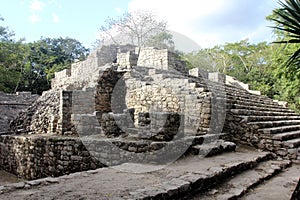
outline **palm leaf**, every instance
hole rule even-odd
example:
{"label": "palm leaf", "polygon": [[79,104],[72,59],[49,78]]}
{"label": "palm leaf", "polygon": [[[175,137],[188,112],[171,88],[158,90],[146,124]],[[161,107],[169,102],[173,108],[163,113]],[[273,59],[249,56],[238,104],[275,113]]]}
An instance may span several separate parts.
{"label": "palm leaf", "polygon": [[291,66],[293,64],[298,65],[300,62],[300,58],[299,60],[300,56],[300,49],[297,50],[297,51],[293,53],[293,55],[289,58],[287,62],[287,66]]}
{"label": "palm leaf", "polygon": [[[274,43],[282,43],[291,44],[300,43],[300,0],[286,0],[285,2],[281,1],[279,1],[280,9],[274,10],[274,14],[278,17],[270,19],[272,20],[278,24],[278,25],[273,27],[273,28],[284,32],[287,33],[288,39],[286,39],[282,41],[277,41]],[[292,65],[295,67],[300,68],[300,48],[295,52],[293,53],[287,61],[286,64],[288,68]]]}

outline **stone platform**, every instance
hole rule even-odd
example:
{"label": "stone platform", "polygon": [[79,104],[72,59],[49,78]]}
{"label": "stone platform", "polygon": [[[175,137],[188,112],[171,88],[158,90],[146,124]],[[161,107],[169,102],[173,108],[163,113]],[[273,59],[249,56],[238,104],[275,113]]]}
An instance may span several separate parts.
{"label": "stone platform", "polygon": [[[84,172],[80,172],[56,178],[47,178],[7,185],[0,187],[0,199],[102,199],[179,199],[196,199],[197,195],[211,195],[213,199],[219,199],[212,196],[217,195],[227,197],[222,199],[228,199],[240,196],[251,191],[257,184],[267,180],[284,170],[290,163],[286,161],[279,161],[274,160],[274,155],[267,152],[262,152],[248,148],[240,147],[233,153],[227,153],[207,158],[196,156],[191,156],[185,157],[167,166],[132,164],[124,164],[111,168],[103,168]],[[288,190],[283,190],[287,193],[282,194],[281,189],[273,192],[279,195],[287,197],[292,195],[293,190],[296,186],[297,174],[287,172],[290,179],[285,181],[288,185]],[[219,190],[217,185],[227,180],[232,180],[231,192]],[[294,172],[300,167],[296,165],[289,169]],[[156,169],[155,171],[144,173],[138,173],[150,169]],[[257,173],[259,175],[247,176],[247,173],[253,174]],[[211,191],[210,194],[201,193],[205,191]],[[232,179],[232,177],[242,177],[239,179]],[[281,175],[285,177],[285,171]]]}

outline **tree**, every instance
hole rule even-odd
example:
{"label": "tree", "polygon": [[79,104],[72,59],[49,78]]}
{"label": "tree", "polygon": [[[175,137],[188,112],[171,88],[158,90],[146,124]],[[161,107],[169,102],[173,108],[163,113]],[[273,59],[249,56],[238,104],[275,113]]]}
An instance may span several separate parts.
{"label": "tree", "polygon": [[[6,92],[15,92],[19,86],[22,75],[23,68],[22,67],[26,56],[27,48],[25,43],[24,45],[24,38],[16,41],[14,38],[15,33],[7,28],[9,27],[0,26],[0,90]],[[0,17],[0,21],[4,21],[4,19]]]}
{"label": "tree", "polygon": [[186,60],[188,60],[192,67],[200,67],[210,72],[219,72],[228,75],[232,76],[245,83],[250,84],[251,88],[255,90],[260,90],[264,94],[272,98],[277,92],[275,89],[274,85],[276,81],[273,74],[273,66],[278,66],[274,65],[270,66],[272,61],[271,52],[273,47],[265,42],[260,43],[256,44],[250,44],[248,40],[242,40],[242,41],[233,43],[229,43],[211,48],[202,49],[197,52],[189,53],[184,56]]}
{"label": "tree", "polygon": [[81,43],[74,39],[68,38],[42,38],[35,42],[28,44],[29,51],[24,64],[24,69],[22,79],[22,84],[18,89],[23,90],[31,91],[35,93],[39,93],[50,88],[50,80],[54,77],[54,73],[70,67],[73,62],[78,61],[84,60],[88,54],[89,50],[84,47]]}
{"label": "tree", "polygon": [[9,93],[19,91],[29,91],[40,94],[45,90],[50,89],[50,81],[53,77],[55,72],[65,69],[70,67],[73,62],[84,60],[89,52],[81,43],[74,39],[68,38],[58,38],[54,39],[48,38],[44,38],[32,43],[24,43],[25,39],[15,40],[14,37],[14,33],[6,27],[0,26],[0,91],[9,92]]}
{"label": "tree", "polygon": [[109,18],[105,21],[105,25],[100,27],[100,35],[103,41],[110,41],[118,45],[123,44],[131,44],[140,47],[147,45],[147,44],[165,47],[175,46],[172,41],[172,35],[166,30],[167,22],[163,21],[158,21],[153,13],[148,11],[135,11],[137,12],[126,13],[121,16],[117,19]]}
{"label": "tree", "polygon": [[278,95],[281,99],[288,101],[293,108],[300,110],[300,68],[300,0],[288,0],[279,2],[280,8],[275,9],[271,15],[266,18],[272,21],[276,24],[271,28],[273,28],[278,39],[273,43],[281,44],[285,44],[280,46],[279,45],[280,50],[277,51],[278,53],[275,52],[276,57],[274,60],[278,67],[274,67],[274,73],[278,81],[277,80],[276,86],[279,92]]}
{"label": "tree", "polygon": [[[273,15],[268,18],[276,23],[276,24],[273,28],[284,32],[285,34],[283,36],[282,41],[277,41],[277,43],[296,44],[300,44],[300,1],[298,0],[286,0],[285,2],[281,1],[279,1],[279,6],[280,4],[281,8],[276,9],[273,11]],[[288,60],[287,65],[289,67],[293,65],[298,69],[300,65],[300,48],[299,48],[292,54]]]}
{"label": "tree", "polygon": [[154,35],[148,39],[145,43],[146,46],[156,47],[162,49],[167,49],[173,51],[175,50],[175,45],[173,39],[172,41],[173,35],[167,32],[162,32],[155,35]]}

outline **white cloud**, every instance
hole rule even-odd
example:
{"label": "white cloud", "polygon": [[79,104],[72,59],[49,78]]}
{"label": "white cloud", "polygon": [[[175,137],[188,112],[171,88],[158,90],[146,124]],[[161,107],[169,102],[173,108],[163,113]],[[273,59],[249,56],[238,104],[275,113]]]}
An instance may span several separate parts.
{"label": "white cloud", "polygon": [[41,17],[37,15],[34,13],[30,16],[29,17],[29,21],[32,23],[38,23],[42,21]]}
{"label": "white cloud", "polygon": [[24,6],[25,4],[24,0],[21,0],[20,3],[21,6]]}
{"label": "white cloud", "polygon": [[116,7],[115,10],[117,14],[122,14],[124,11],[122,8],[118,7]]}
{"label": "white cloud", "polygon": [[271,29],[266,27],[265,16],[269,15],[276,5],[276,1],[272,0],[207,0],[135,0],[131,0],[128,6],[129,11],[140,10],[151,10],[155,12],[159,18],[167,21],[170,30],[178,32],[187,36],[193,39],[202,47],[206,47],[225,43],[238,41],[248,36],[250,41],[257,42],[260,40],[269,39],[266,34],[271,34]]}
{"label": "white cloud", "polygon": [[56,0],[49,0],[48,3],[50,5],[52,5],[56,7],[57,8],[61,9],[62,7],[62,5]]}
{"label": "white cloud", "polygon": [[59,15],[58,17],[54,12],[52,15],[52,21],[55,23],[59,23],[60,21]]}
{"label": "white cloud", "polygon": [[45,5],[42,1],[38,0],[31,0],[30,3],[30,10],[33,11],[42,11]]}

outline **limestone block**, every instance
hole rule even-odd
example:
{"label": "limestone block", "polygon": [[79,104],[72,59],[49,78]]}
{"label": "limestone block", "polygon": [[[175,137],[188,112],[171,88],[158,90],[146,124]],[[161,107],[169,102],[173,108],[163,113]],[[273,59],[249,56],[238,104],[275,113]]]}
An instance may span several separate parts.
{"label": "limestone block", "polygon": [[208,79],[208,72],[206,70],[199,68],[196,68],[189,70],[189,75],[198,77],[202,77],[206,79]]}
{"label": "limestone block", "polygon": [[209,73],[208,75],[208,79],[212,81],[220,83],[224,83],[225,85],[226,79],[226,75],[218,73],[219,72],[214,72],[216,73]]}

